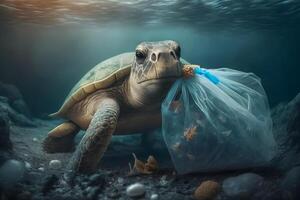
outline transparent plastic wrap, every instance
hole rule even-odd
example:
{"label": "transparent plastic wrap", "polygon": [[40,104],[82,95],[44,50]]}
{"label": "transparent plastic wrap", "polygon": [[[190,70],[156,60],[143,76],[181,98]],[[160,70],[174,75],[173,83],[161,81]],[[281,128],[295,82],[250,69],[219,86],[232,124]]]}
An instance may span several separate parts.
{"label": "transparent plastic wrap", "polygon": [[172,159],[175,168],[179,174],[183,174],[193,172],[202,172],[237,169],[265,166],[272,158],[276,149],[276,145],[272,133],[272,122],[267,97],[258,77],[252,73],[247,73],[225,68],[207,70],[199,67],[192,67],[191,76],[188,78],[183,78],[176,81],[167,95],[162,105],[162,126],[163,136]]}

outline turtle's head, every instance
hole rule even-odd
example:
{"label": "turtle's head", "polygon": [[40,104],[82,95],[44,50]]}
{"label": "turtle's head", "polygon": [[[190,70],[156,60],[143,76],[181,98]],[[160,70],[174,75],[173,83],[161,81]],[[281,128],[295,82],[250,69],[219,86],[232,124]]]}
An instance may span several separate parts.
{"label": "turtle's head", "polygon": [[137,103],[142,105],[147,104],[150,99],[152,104],[155,101],[161,101],[165,96],[167,91],[170,87],[173,82],[181,75],[181,71],[182,66],[180,60],[180,56],[181,50],[179,45],[176,41],[166,40],[168,41],[150,42],[142,42],[136,47],[134,60],[129,80],[130,89],[133,96],[132,98],[137,101]]}
{"label": "turtle's head", "polygon": [[135,52],[135,56],[132,68],[131,74],[135,80],[138,84],[142,84],[144,82],[152,81],[152,80],[156,81],[164,79],[177,78],[180,74],[180,47],[178,43],[174,41],[170,41],[148,42],[143,42],[139,44],[136,48]]}

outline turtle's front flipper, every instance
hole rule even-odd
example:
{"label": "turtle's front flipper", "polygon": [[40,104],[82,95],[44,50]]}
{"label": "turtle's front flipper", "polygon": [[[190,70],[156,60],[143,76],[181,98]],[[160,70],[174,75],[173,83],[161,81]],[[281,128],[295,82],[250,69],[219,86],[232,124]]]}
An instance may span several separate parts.
{"label": "turtle's front flipper", "polygon": [[85,134],[75,152],[70,161],[68,168],[68,172],[75,173],[92,173],[96,171],[98,164],[107,148],[109,144],[116,127],[119,114],[119,104],[114,99],[108,98],[104,98],[101,102],[98,107],[98,109],[94,115],[88,128]]}
{"label": "turtle's front flipper", "polygon": [[48,153],[58,153],[69,152],[74,151],[75,148],[74,139],[79,130],[80,130],[78,126],[71,122],[64,122],[49,132],[47,136],[44,140],[42,144],[43,150]]}

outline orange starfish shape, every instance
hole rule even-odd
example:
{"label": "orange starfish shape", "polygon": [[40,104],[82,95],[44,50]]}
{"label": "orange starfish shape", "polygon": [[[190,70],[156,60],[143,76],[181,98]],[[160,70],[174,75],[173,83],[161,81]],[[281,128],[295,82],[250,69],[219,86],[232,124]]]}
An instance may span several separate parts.
{"label": "orange starfish shape", "polygon": [[176,112],[176,113],[180,111],[181,106],[181,102],[177,100],[173,101],[172,100],[170,107],[171,111]]}
{"label": "orange starfish shape", "polygon": [[184,136],[187,141],[191,141],[197,134],[196,129],[197,131],[197,127],[195,126],[187,129],[186,130],[184,133]]}

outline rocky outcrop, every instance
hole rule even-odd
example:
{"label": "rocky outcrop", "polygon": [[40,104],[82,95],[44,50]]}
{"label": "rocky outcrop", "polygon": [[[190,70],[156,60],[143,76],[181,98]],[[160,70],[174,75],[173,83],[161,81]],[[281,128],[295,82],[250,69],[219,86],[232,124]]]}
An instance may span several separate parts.
{"label": "rocky outcrop", "polygon": [[277,106],[272,110],[273,126],[273,130],[274,136],[278,145],[278,152],[276,157],[273,162],[275,166],[281,169],[287,170],[293,167],[293,166],[300,165],[300,159],[299,161],[300,153],[300,92],[293,100],[286,104],[282,103]]}
{"label": "rocky outcrop", "polygon": [[31,117],[30,111],[29,111],[28,107],[23,99],[23,97],[20,91],[13,85],[0,82],[0,96],[5,97],[7,98],[8,102],[8,103],[13,109],[19,113],[21,113],[27,117]]}
{"label": "rocky outcrop", "polygon": [[31,126],[31,127],[35,126],[35,125],[30,118],[27,117],[22,113],[17,112],[15,109],[13,109],[9,103],[9,99],[5,97],[0,96],[0,115],[3,116],[7,115],[9,119],[11,123],[12,123],[19,126]]}
{"label": "rocky outcrop", "polygon": [[8,118],[8,116],[2,114],[1,116],[0,114],[0,150],[10,150],[12,148],[12,144],[10,140],[10,128]]}
{"label": "rocky outcrop", "polygon": [[0,113],[0,165],[10,158],[12,153],[12,143],[10,139],[10,128],[8,116],[3,113]]}
{"label": "rocky outcrop", "polygon": [[16,125],[21,126],[34,126],[34,124],[31,119],[31,115],[29,110],[24,100],[22,95],[18,89],[13,85],[7,84],[0,82],[0,116],[4,115],[8,116],[10,122]]}

